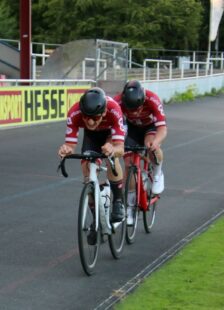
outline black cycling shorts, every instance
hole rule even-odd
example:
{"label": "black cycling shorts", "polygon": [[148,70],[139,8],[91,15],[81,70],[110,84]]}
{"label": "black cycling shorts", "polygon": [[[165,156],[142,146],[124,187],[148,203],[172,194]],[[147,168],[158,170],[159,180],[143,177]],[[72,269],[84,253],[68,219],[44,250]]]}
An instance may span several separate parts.
{"label": "black cycling shorts", "polygon": [[144,127],[140,127],[136,126],[131,123],[127,121],[127,135],[125,141],[125,146],[133,146],[138,145],[143,146],[144,144],[144,140],[146,135],[150,133],[153,134],[156,132],[156,128],[154,124],[149,125]]}
{"label": "black cycling shorts", "polygon": [[103,152],[101,150],[101,145],[102,147],[111,136],[111,130],[93,131],[85,129],[84,130],[84,136],[82,146],[82,152],[89,151],[94,151],[99,153]]}

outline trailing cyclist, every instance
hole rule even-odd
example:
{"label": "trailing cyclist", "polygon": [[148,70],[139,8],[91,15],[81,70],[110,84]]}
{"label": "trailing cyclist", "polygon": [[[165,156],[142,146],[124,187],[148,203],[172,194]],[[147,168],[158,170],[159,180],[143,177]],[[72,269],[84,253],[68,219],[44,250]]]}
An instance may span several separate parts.
{"label": "trailing cyclist", "polygon": [[[153,164],[153,176],[154,174],[152,189],[152,194],[159,194],[163,192],[164,188],[164,175],[162,170],[163,158],[163,152],[161,148],[161,144],[165,139],[167,135],[166,117],[163,109],[163,105],[159,98],[156,94],[149,90],[144,89],[139,81],[135,80],[131,80],[126,83],[122,92],[113,98],[118,102],[126,119],[128,129],[127,136],[125,140],[125,146],[145,145],[151,151],[155,152],[159,164]],[[127,152],[124,156],[126,176],[127,176],[127,172],[131,159],[131,154]],[[127,224],[133,223],[131,207],[127,212]],[[132,199],[130,194],[130,200]],[[153,157],[151,159],[153,162]]]}
{"label": "trailing cyclist", "polygon": [[[112,222],[118,222],[123,220],[125,213],[123,202],[123,192],[122,188],[123,178],[123,172],[119,160],[124,154],[124,138],[125,134],[123,124],[122,112],[120,106],[100,88],[95,87],[86,91],[82,96],[79,101],[72,106],[68,112],[65,144],[61,145],[58,151],[59,156],[62,157],[75,153],[75,151],[78,141],[79,128],[84,128],[84,136],[82,144],[82,152],[93,151],[109,156],[113,155],[115,158],[115,165],[118,176],[114,176],[111,170],[111,166],[107,163],[107,176],[110,182],[111,189],[113,194],[113,205],[111,217]],[[88,165],[90,164],[86,161],[81,161],[82,169],[85,183],[88,179],[89,173]]]}

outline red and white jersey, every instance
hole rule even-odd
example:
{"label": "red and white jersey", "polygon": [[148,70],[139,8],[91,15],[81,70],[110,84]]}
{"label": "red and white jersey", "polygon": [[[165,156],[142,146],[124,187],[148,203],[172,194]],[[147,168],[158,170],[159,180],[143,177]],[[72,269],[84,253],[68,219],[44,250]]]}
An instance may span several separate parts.
{"label": "red and white jersey", "polygon": [[[106,95],[106,114],[99,125],[94,131],[111,130],[111,136],[113,142],[124,142],[125,133],[123,123],[123,118],[121,109],[117,102],[116,102],[110,97]],[[67,126],[66,133],[65,142],[72,144],[77,144],[78,138],[79,128],[84,128],[88,129],[85,124],[82,117],[82,113],[80,109],[79,102],[78,102],[72,106],[68,112],[67,117]]]}
{"label": "red and white jersey", "polygon": [[114,97],[114,100],[119,103],[120,106],[124,115],[129,122],[139,127],[144,127],[153,124],[157,127],[162,126],[166,126],[166,119],[165,114],[163,109],[163,105],[158,96],[154,93],[148,90],[145,90],[145,99],[142,110],[138,111],[139,110],[135,111],[128,109],[126,109],[122,102],[121,97],[122,99],[122,94],[118,94],[118,95]]}

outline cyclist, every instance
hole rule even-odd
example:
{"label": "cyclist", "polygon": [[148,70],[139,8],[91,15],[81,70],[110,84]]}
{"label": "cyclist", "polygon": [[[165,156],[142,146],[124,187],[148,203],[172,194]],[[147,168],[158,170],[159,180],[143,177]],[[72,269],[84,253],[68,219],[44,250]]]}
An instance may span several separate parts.
{"label": "cyclist", "polygon": [[[113,155],[115,158],[115,166],[119,176],[114,176],[108,163],[107,164],[108,169],[107,173],[113,195],[113,205],[111,219],[114,222],[118,222],[123,220],[125,213],[123,203],[123,194],[122,190],[123,174],[119,160],[124,154],[124,138],[125,134],[124,130],[122,113],[119,105],[100,88],[95,87],[86,91],[82,96],[79,101],[72,106],[68,112],[67,123],[67,127],[65,139],[65,143],[59,147],[58,154],[61,157],[74,153],[78,142],[79,128],[84,128],[84,136],[82,144],[82,152],[89,151],[95,151],[104,154],[108,156]],[[89,170],[87,161],[81,161],[82,170],[84,178],[84,182],[88,181]]]}
{"label": "cyclist", "polygon": [[[154,177],[152,187],[152,194],[159,194],[163,192],[164,188],[164,175],[162,170],[163,158],[163,153],[161,147],[161,143],[165,140],[167,133],[166,119],[162,103],[157,95],[151,91],[144,89],[138,80],[131,80],[126,83],[122,92],[113,98],[120,104],[120,105],[127,122],[127,136],[125,140],[125,145],[132,146],[137,144],[142,146],[145,145],[151,151],[155,151],[159,163],[157,166],[153,161],[153,173]],[[124,156],[126,177],[127,176],[127,172],[131,159],[131,154],[127,152]],[[128,214],[127,224],[132,222],[132,215],[131,210],[127,210]]]}

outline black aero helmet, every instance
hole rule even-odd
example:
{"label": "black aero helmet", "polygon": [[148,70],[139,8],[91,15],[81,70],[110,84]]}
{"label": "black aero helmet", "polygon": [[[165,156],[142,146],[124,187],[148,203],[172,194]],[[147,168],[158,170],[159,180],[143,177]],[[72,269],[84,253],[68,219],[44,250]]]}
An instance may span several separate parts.
{"label": "black aero helmet", "polygon": [[106,105],[106,97],[105,93],[101,88],[95,87],[88,90],[87,90],[81,98],[80,101],[80,109],[83,114],[89,116],[93,116],[101,114],[105,111]]}
{"label": "black aero helmet", "polygon": [[134,109],[139,107],[144,104],[145,95],[144,90],[139,81],[135,80],[134,80],[127,82],[124,88],[122,95],[122,102],[128,110],[129,109]]}

